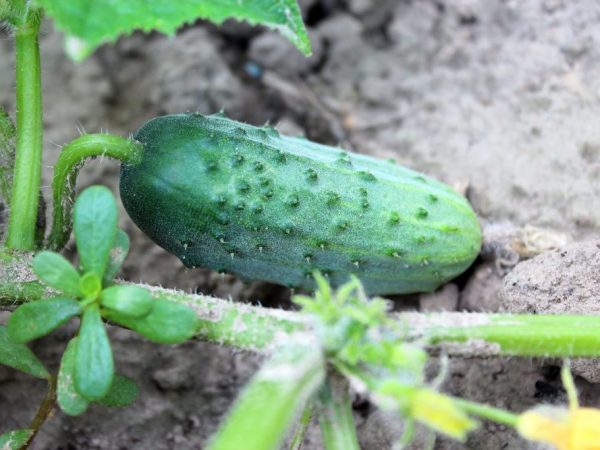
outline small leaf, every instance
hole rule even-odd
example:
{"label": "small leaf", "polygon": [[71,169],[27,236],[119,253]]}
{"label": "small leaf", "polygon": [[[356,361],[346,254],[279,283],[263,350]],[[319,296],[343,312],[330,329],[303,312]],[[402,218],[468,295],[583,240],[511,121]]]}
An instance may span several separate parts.
{"label": "small leaf", "polygon": [[33,261],[33,270],[40,280],[41,280],[49,286],[59,290],[70,296],[77,297],[80,295],[79,290],[79,274],[73,265],[62,256],[57,253],[45,251],[37,254]]}
{"label": "small leaf", "polygon": [[108,263],[110,250],[115,239],[117,220],[117,206],[114,197],[109,189],[103,186],[94,186],[84,190],[79,196],[74,206],[74,228],[76,241],[81,264],[85,272],[94,272],[101,280]]}
{"label": "small leaf", "polygon": [[137,318],[141,318],[148,315],[152,310],[154,303],[150,294],[147,290],[137,286],[129,285],[121,285],[117,286],[113,286],[103,290],[100,296],[101,304],[106,307],[131,317]]}
{"label": "small leaf", "polygon": [[44,336],[65,323],[73,317],[81,313],[81,308],[79,303],[74,299],[56,297],[56,298],[37,300],[23,304],[16,309],[11,315],[8,321],[8,329],[11,339],[17,342],[28,342],[38,338]]}
{"label": "small leaf", "polygon": [[111,346],[103,323],[101,318],[98,304],[91,304],[85,310],[83,316],[77,344],[75,367],[75,380],[77,391],[86,399],[92,401],[98,400],[106,395],[111,386],[114,374],[114,365]]}
{"label": "small leaf", "polygon": [[124,407],[132,405],[139,395],[139,389],[136,383],[131,379],[125,376],[118,374],[116,374],[109,391],[103,398],[97,401],[98,404],[109,407]]}
{"label": "small leaf", "polygon": [[168,344],[174,344],[183,342],[191,338],[196,332],[200,324],[195,312],[190,308],[182,304],[161,299],[157,299],[153,301],[153,308],[150,314],[142,318],[133,318],[117,311],[107,310],[105,316],[107,319],[127,327],[139,333],[154,342]]}
{"label": "small leaf", "polygon": [[50,375],[44,366],[27,346],[21,343],[17,343],[10,339],[7,328],[4,326],[0,325],[0,363],[42,379],[49,379]]}
{"label": "small leaf", "polygon": [[0,436],[0,450],[19,450],[27,441],[33,434],[34,430],[28,429],[20,429],[7,432],[1,435]]}
{"label": "small leaf", "polygon": [[57,401],[62,411],[69,415],[79,415],[86,411],[90,403],[77,392],[75,385],[75,379],[74,375],[77,346],[77,337],[71,339],[62,357],[61,363],[58,375],[57,386]]}
{"label": "small leaf", "polygon": [[85,298],[89,298],[96,299],[100,293],[102,289],[101,279],[96,274],[92,272],[88,272],[82,276],[80,280],[79,287],[81,293]]}
{"label": "small leaf", "polygon": [[137,28],[147,32],[155,30],[171,35],[183,24],[190,23],[199,18],[207,19],[218,24],[229,18],[247,21],[252,24],[260,24],[276,29],[286,37],[305,55],[311,55],[310,44],[296,0],[221,0],[217,1],[197,0],[130,0],[126,1],[104,0],[36,0],[37,5],[41,6],[49,16],[53,17],[57,27],[67,33],[66,50],[73,59],[80,60],[88,56],[96,47],[105,42],[114,41],[119,35],[129,34]]}
{"label": "small leaf", "polygon": [[103,282],[104,286],[110,284],[118,273],[126,258],[130,247],[130,241],[128,236],[122,229],[117,229],[114,243],[110,252],[108,265],[104,275]]}

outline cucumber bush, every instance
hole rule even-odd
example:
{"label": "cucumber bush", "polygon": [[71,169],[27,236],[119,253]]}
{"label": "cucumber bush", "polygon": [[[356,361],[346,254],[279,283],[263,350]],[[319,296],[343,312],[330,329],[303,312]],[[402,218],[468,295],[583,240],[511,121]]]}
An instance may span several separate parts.
{"label": "cucumber bush", "polygon": [[[430,291],[464,271],[477,256],[481,242],[480,224],[466,200],[443,184],[391,163],[279,134],[271,127],[253,127],[217,115],[180,114],[151,119],[131,139],[107,134],[84,134],[65,146],[54,168],[52,229],[46,234],[40,190],[43,128],[39,28],[45,12],[65,34],[65,49],[73,59],[83,59],[99,45],[137,29],[173,34],[180,25],[201,18],[220,23],[229,17],[276,28],[308,56],[311,49],[296,0],[169,0],[117,2],[110,0],[0,0],[0,20],[13,32],[16,54],[16,125],[0,108],[0,192],[9,211],[8,231],[0,257],[0,307],[13,311],[6,325],[0,325],[0,363],[47,381],[49,387],[32,422],[17,430],[0,430],[1,449],[27,449],[57,404],[67,415],[83,414],[92,403],[116,408],[131,404],[139,393],[135,382],[117,373],[105,321],[128,328],[157,343],[176,344],[193,337],[269,354],[267,361],[243,390],[225,421],[207,445],[211,449],[269,450],[278,448],[292,429],[291,448],[299,449],[312,416],[318,416],[325,449],[358,449],[350,392],[362,392],[378,407],[393,412],[408,422],[400,445],[410,443],[415,423],[462,442],[483,418],[517,429],[524,438],[566,449],[597,449],[600,410],[580,407],[567,365],[562,376],[569,395],[569,408],[536,408],[520,415],[440,393],[425,377],[426,349],[446,342],[473,355],[587,357],[600,355],[599,317],[533,316],[390,313],[388,301],[367,295]],[[77,171],[87,158],[106,156],[122,160],[121,195],[128,213],[144,232],[190,267],[202,266],[315,291],[313,295],[293,296],[301,312],[277,311],[114,280],[130,248],[127,235],[117,228],[116,202],[108,188],[97,186],[84,190],[75,201]],[[79,317],[79,328],[66,345],[58,371],[49,371],[26,344]],[[59,253],[74,230],[80,264],[76,268]]]}

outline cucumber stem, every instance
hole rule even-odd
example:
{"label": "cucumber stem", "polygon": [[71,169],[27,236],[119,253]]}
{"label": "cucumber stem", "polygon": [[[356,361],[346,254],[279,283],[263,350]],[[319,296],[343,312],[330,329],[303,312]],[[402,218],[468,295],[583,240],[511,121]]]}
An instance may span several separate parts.
{"label": "cucumber stem", "polygon": [[87,134],[75,139],[64,147],[54,168],[54,176],[52,184],[53,200],[53,222],[47,245],[51,249],[58,251],[64,247],[68,240],[72,229],[72,208],[74,203],[76,178],[79,171],[86,159],[101,156],[105,156],[116,159],[129,164],[134,164],[140,161],[143,149],[143,145],[135,141],[118,136],[107,134]]}
{"label": "cucumber stem", "polygon": [[34,250],[41,178],[43,125],[42,121],[41,68],[39,46],[39,30],[41,15],[40,10],[30,10],[23,24],[15,29],[16,66],[16,83],[17,139],[13,181],[6,247],[19,250]]}

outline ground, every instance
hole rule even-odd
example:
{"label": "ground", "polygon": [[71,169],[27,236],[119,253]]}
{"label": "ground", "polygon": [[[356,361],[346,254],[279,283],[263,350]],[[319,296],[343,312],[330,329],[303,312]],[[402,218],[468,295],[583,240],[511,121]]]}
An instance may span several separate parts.
{"label": "ground", "polygon": [[[136,33],[100,50],[82,64],[76,65],[64,56],[61,35],[46,21],[42,41],[44,87],[46,174],[44,193],[48,196],[49,177],[60,146],[84,131],[129,135],[151,116],[186,111],[210,113],[223,109],[230,117],[256,124],[273,123],[284,133],[305,135],[314,140],[397,161],[449,183],[467,194],[485,227],[488,246],[474,268],[436,296],[395,298],[397,308],[495,310],[598,312],[596,276],[562,274],[553,290],[545,287],[563,267],[556,253],[521,264],[503,281],[520,256],[497,242],[527,226],[541,227],[552,242],[585,241],[597,234],[599,226],[600,162],[600,4],[591,0],[572,2],[556,0],[496,1],[301,0],[315,53],[305,60],[279,34],[230,22],[219,28],[202,22],[185,27],[174,38]],[[36,442],[34,449],[201,449],[242,386],[260,364],[259,357],[203,343],[189,343],[175,347],[159,347],[145,342],[126,331],[113,329],[118,369],[139,381],[143,394],[134,407],[118,411],[98,409],[74,419],[57,412],[48,422]],[[514,359],[451,360],[445,387],[451,393],[519,411],[538,403],[564,401],[555,361]],[[133,238],[133,249],[123,271],[124,278],[278,307],[289,307],[289,290],[264,283],[243,284],[231,276],[221,277],[207,270],[186,270],[178,260],[149,242],[122,212],[121,224]],[[3,429],[26,424],[45,386],[0,366],[0,423]],[[356,398],[355,409],[361,444],[365,450],[388,450],[402,429],[396,420],[375,411],[365,400]],[[524,449],[528,445],[503,427],[485,424],[464,445],[438,438],[434,449]],[[0,43],[0,104],[14,113],[11,42],[5,38]],[[79,187],[101,182],[116,190],[118,164],[105,160],[93,162],[81,175]],[[599,371],[587,363],[576,380],[585,404],[600,405]],[[50,365],[55,364],[70,330],[63,330],[34,346]],[[567,302],[570,309],[557,309],[553,295],[570,296],[569,283],[587,284],[575,293],[586,296],[584,302]],[[595,244],[577,244],[568,257],[575,261],[595,261]],[[321,449],[317,428],[312,429],[305,449]],[[540,305],[533,292],[546,292]],[[413,448],[425,448],[422,439]]]}

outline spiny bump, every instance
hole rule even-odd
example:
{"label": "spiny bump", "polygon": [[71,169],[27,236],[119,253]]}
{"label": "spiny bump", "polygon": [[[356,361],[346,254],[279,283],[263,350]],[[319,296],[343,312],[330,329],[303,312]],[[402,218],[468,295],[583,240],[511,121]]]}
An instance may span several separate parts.
{"label": "spiny bump", "polygon": [[326,193],[326,203],[331,206],[339,203],[341,199],[341,198],[340,194],[334,191],[329,191],[327,192]]}
{"label": "spiny bump", "polygon": [[263,192],[262,197],[266,200],[268,200],[272,198],[274,194],[274,191],[270,189]]}
{"label": "spiny bump", "polygon": [[308,182],[315,183],[318,179],[318,175],[317,171],[311,168],[310,168],[305,171],[305,175]]}
{"label": "spiny bump", "polygon": [[429,194],[428,196],[428,200],[432,203],[436,203],[438,201],[438,197],[437,196],[433,194]]}
{"label": "spiny bump", "polygon": [[336,228],[341,231],[345,231],[349,226],[349,223],[346,221],[341,221],[336,224]]}
{"label": "spiny bump", "polygon": [[247,181],[243,180],[240,180],[238,183],[237,188],[238,192],[243,193],[243,194],[247,193],[251,190],[251,186],[250,185]]}
{"label": "spiny bump", "polygon": [[377,180],[377,179],[371,172],[365,171],[359,171],[358,174],[360,178],[364,180],[369,182],[373,182]]}
{"label": "spiny bump", "polygon": [[218,169],[218,163],[215,161],[210,161],[206,166],[207,171],[210,172],[216,172]]}
{"label": "spiny bump", "polygon": [[300,204],[300,200],[298,195],[297,194],[293,194],[289,196],[286,202],[288,206],[295,208],[297,208]]}
{"label": "spiny bump", "polygon": [[256,161],[255,163],[254,161],[254,166],[253,166],[255,171],[258,172],[262,172],[265,168],[265,164],[260,161]]}
{"label": "spiny bump", "polygon": [[390,214],[389,223],[395,225],[400,223],[401,219],[399,212],[393,211]]}
{"label": "spiny bump", "polygon": [[232,164],[234,167],[239,166],[240,166],[244,163],[245,159],[243,155],[239,153],[237,153],[232,156]]}
{"label": "spiny bump", "polygon": [[429,211],[426,209],[422,207],[418,207],[415,214],[417,218],[422,219],[426,218],[429,214]]}

